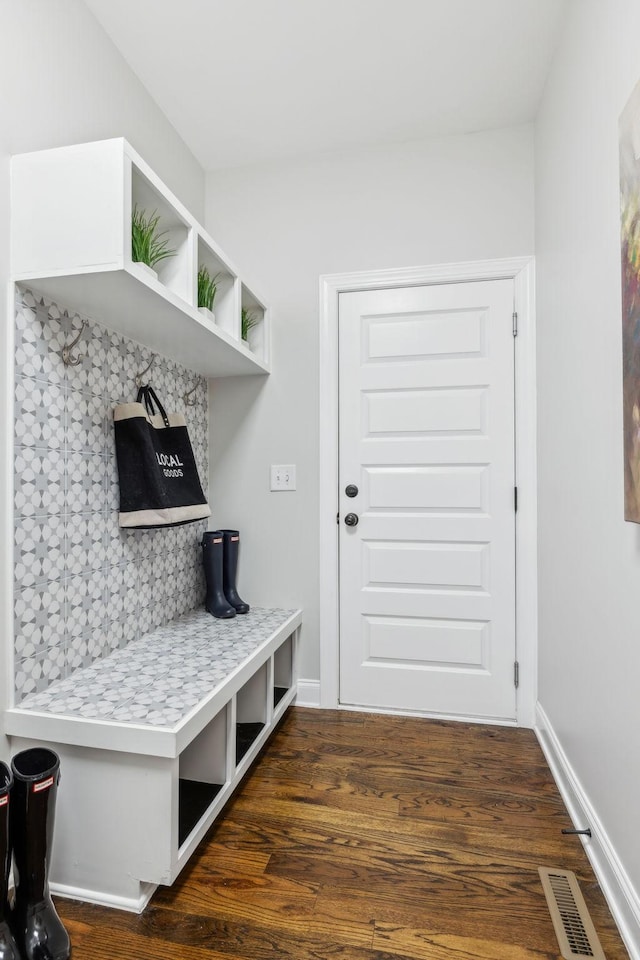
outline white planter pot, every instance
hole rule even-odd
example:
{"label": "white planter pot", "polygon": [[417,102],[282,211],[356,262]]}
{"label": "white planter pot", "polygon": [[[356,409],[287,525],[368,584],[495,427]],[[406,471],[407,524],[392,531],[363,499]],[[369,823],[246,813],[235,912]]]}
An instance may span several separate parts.
{"label": "white planter pot", "polygon": [[132,265],[139,272],[155,280],[158,280],[158,274],[155,270],[144,263],[139,261],[134,261]]}
{"label": "white planter pot", "polygon": [[215,313],[207,308],[205,307],[199,307],[198,309],[201,314],[208,319],[211,323],[215,323]]}

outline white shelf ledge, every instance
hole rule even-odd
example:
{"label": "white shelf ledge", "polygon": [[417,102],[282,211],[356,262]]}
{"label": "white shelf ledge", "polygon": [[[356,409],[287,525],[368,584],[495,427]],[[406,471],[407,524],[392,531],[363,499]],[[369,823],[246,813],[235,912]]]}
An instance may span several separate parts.
{"label": "white shelf ledge", "polygon": [[65,306],[70,305],[80,313],[133,340],[144,344],[153,351],[169,357],[196,373],[208,378],[263,374],[270,373],[269,365],[242,343],[235,340],[221,328],[212,324],[196,309],[187,304],[157,281],[137,274],[135,268],[106,270],[48,277],[20,278],[19,282]]}

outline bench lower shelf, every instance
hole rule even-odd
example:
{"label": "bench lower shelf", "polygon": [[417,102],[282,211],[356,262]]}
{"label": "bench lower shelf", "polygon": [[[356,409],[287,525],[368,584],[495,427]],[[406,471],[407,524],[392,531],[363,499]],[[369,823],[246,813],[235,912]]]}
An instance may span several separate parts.
{"label": "bench lower shelf", "polygon": [[181,846],[210,806],[223,787],[223,784],[212,784],[195,781],[180,779],[179,784],[178,846]]}
{"label": "bench lower shelf", "polygon": [[262,722],[245,723],[236,724],[236,764],[239,764],[248,752],[266,725]]}
{"label": "bench lower shelf", "polygon": [[284,698],[288,691],[288,687],[282,687],[276,686],[274,689],[274,707]]}

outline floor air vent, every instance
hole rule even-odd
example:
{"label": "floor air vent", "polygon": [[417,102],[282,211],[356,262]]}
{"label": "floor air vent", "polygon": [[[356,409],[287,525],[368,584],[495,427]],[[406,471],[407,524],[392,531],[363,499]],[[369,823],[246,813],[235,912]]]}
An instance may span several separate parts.
{"label": "floor air vent", "polygon": [[556,869],[539,868],[539,873],[550,913],[562,956],[566,960],[606,960],[595,929],[579,887],[577,879],[573,872]]}

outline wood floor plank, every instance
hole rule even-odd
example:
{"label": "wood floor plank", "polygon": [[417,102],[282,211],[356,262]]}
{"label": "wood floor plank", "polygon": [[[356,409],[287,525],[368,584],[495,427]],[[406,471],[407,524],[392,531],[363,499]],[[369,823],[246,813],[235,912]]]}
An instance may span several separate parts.
{"label": "wood floor plank", "polygon": [[208,839],[206,843],[200,846],[171,888],[162,888],[166,890],[179,890],[193,880],[208,879],[211,875],[222,876],[229,878],[259,877],[263,876],[269,860],[269,853],[252,850],[230,850],[223,846],[217,845],[213,839]]}
{"label": "wood floor plank", "polygon": [[378,791],[393,792],[396,797],[399,793],[418,792],[426,785],[441,783],[450,786],[459,786],[511,794],[540,797],[548,796],[558,800],[558,791],[548,768],[542,761],[516,767],[507,766],[504,761],[485,758],[481,761],[473,757],[462,759],[445,756],[421,761],[417,763],[408,758],[401,763],[380,764],[373,762],[351,764],[345,774],[350,783]]}
{"label": "wood floor plank", "polygon": [[[112,952],[110,958],[121,956],[131,960],[164,960],[168,957],[183,957],[187,960],[212,960],[275,960],[318,960],[325,957],[329,960],[383,960],[381,954],[371,949],[338,942],[335,935],[303,934],[284,928],[277,929],[247,922],[224,921],[197,914],[176,914],[172,911],[151,904],[141,916],[137,917],[118,911],[109,911],[112,931]],[[84,947],[90,945],[91,937],[85,926],[77,951],[73,941],[73,960],[104,960],[99,954],[84,953]],[[71,929],[78,929],[73,922],[79,908],[85,910],[86,906],[71,903],[65,917]],[[134,943],[140,952],[117,954],[118,944],[123,940],[130,945]],[[165,952],[155,951],[161,943]]]}
{"label": "wood floor plank", "polygon": [[584,854],[575,841],[567,843],[566,837],[544,844],[536,840],[535,845],[521,835],[514,838],[500,838],[503,842],[500,848],[487,829],[452,829],[443,824],[429,824],[429,839],[419,838],[414,843],[410,836],[398,839],[368,837],[364,829],[350,842],[348,829],[336,836],[325,834],[306,825],[292,824],[283,825],[265,818],[262,822],[226,822],[224,829],[218,836],[218,843],[229,843],[232,848],[253,848],[290,855],[304,855],[312,851],[314,855],[328,858],[343,857],[349,862],[360,862],[379,864],[402,864],[402,871],[420,873],[436,864],[448,869],[460,865],[488,865],[498,862],[508,866],[528,866],[536,870],[538,865],[552,866],[560,862],[577,872],[585,865]]}
{"label": "wood floor plank", "polygon": [[356,821],[350,818],[342,831],[333,827],[331,831],[314,822],[312,810],[308,821],[286,822],[264,816],[254,818],[244,812],[236,820],[227,820],[217,837],[222,845],[229,844],[232,849],[259,849],[264,852],[279,852],[295,855],[310,847],[326,857],[345,856],[356,860],[362,857],[371,862],[400,862],[406,871],[423,870],[433,863],[442,865],[503,863],[508,866],[552,866],[562,863],[566,868],[578,872],[587,862],[580,844],[572,837],[553,836],[532,838],[521,833],[513,835],[504,830],[497,832],[488,828],[466,826],[461,828],[443,823],[417,823],[418,829],[412,832],[410,820],[405,822],[406,831],[384,834],[380,829],[380,820]]}
{"label": "wood floor plank", "polygon": [[399,794],[399,816],[417,819],[471,822],[475,825],[508,825],[513,829],[532,831],[555,823],[558,830],[571,828],[572,824],[565,807],[559,798],[508,795],[481,789],[473,789],[442,784],[432,784],[429,789],[413,795]]}
{"label": "wood floor plank", "polygon": [[[116,934],[110,922],[101,919],[93,925],[77,922],[66,916],[65,921],[71,939],[73,960],[113,960],[119,958],[132,960],[167,960],[167,945],[165,939],[155,939],[143,934],[136,934],[129,930],[119,930]],[[174,960],[218,960],[211,951],[184,944],[176,946],[172,945],[170,957]]]}
{"label": "wood floor plank", "polygon": [[[352,739],[347,743],[336,740],[316,741],[312,731],[302,736],[298,731],[287,745],[287,752],[281,759],[295,760],[304,768],[305,764],[317,765],[332,764],[342,768],[345,762],[360,763],[376,762],[382,764],[405,763],[408,759],[407,750],[415,768],[436,758],[452,758],[451,752],[444,742],[407,744],[396,741],[373,740],[369,738]],[[491,743],[483,741],[478,746],[472,742],[461,743],[457,753],[457,759],[471,759],[479,763],[502,762],[520,770],[522,776],[531,765],[541,763],[537,750],[516,751],[509,757],[503,743],[492,747]]]}
{"label": "wood floor plank", "polygon": [[329,935],[339,943],[370,947],[373,936],[373,921],[361,922],[352,917],[328,915],[326,911],[317,915],[315,909],[318,887],[305,878],[292,880],[263,872],[270,856],[253,851],[229,849],[210,840],[196,855],[172,887],[161,889],[154,898],[154,905],[180,912],[194,913],[223,920],[243,920],[273,927],[286,927],[292,934]]}
{"label": "wood floor plank", "polygon": [[347,893],[362,890],[381,898],[400,899],[404,902],[444,906],[453,911],[469,910],[482,910],[491,902],[492,907],[523,918],[539,913],[543,902],[537,870],[530,867],[507,867],[503,865],[446,867],[436,866],[410,871],[402,862],[380,865],[345,857],[295,856],[281,854],[272,856],[268,872],[291,879],[303,876],[310,878],[324,890],[328,888],[339,889]]}
{"label": "wood floor plank", "polygon": [[470,933],[463,937],[446,934],[429,928],[422,929],[398,928],[387,925],[376,925],[373,943],[375,947],[391,956],[435,960],[555,960],[558,956],[557,941],[554,945],[553,935],[547,938],[544,947],[507,943],[499,939],[483,939]]}
{"label": "wood floor plank", "polygon": [[159,891],[154,900],[155,905],[182,913],[193,913],[223,920],[243,919],[268,926],[286,926],[293,932],[306,932],[313,916],[318,887],[304,881],[265,874],[261,877],[230,878],[223,873],[211,870],[205,875],[190,875],[178,886]]}
{"label": "wood floor plank", "polygon": [[[311,784],[295,783],[280,783],[269,777],[252,778],[244,797],[252,800],[260,798],[268,802],[275,799],[279,800],[353,811],[370,809],[372,800],[371,795],[373,791],[353,787],[346,776],[334,775],[326,779],[314,778]],[[399,811],[399,800],[397,796],[379,791],[375,793],[376,801],[376,815],[397,818]]]}
{"label": "wood floor plank", "polygon": [[554,960],[560,955],[536,868],[540,865],[575,871],[609,960],[625,960],[627,954],[579,840],[560,833],[569,820],[532,730],[456,723],[362,713],[291,708],[246,779],[173,887],[159,890],[142,916],[59,900],[59,910],[71,933],[74,960],[269,960]]}
{"label": "wood floor plank", "polygon": [[270,803],[268,814],[263,814],[239,795],[227,827],[233,831],[238,825],[253,827],[254,842],[259,844],[261,832],[267,839],[269,825],[278,831],[278,824],[286,824],[283,832],[297,844],[305,837],[324,846],[351,847],[368,851],[370,855],[396,855],[401,848],[414,850],[414,857],[430,862],[450,859],[453,851],[461,849],[471,852],[477,850],[493,859],[497,856],[538,861],[541,857],[553,860],[575,853],[578,848],[573,840],[561,835],[559,826],[541,824],[534,842],[532,830],[508,823],[500,825],[499,829],[483,824],[458,821],[451,823],[441,820],[413,820],[400,816],[391,825],[388,819],[355,811],[337,810],[275,799]]}
{"label": "wood floor plank", "polygon": [[[342,736],[328,724],[317,724],[311,716],[303,722],[291,723],[281,734],[286,740],[288,749],[304,751],[305,747],[315,754],[347,758],[391,760],[396,757],[404,761],[412,754],[417,762],[432,756],[451,755],[450,733],[446,733],[447,725],[438,721],[380,715],[362,714],[366,722],[351,729],[348,738]],[[532,731],[519,728],[469,724],[462,724],[456,748],[457,756],[486,757],[488,761],[502,759],[512,764],[544,763],[544,758],[536,738]]]}
{"label": "wood floor plank", "polygon": [[[358,917],[362,921],[373,917],[375,924],[394,928],[423,929],[427,922],[431,929],[447,936],[467,937],[470,931],[469,914],[470,904],[460,907],[439,896],[428,898],[412,899],[357,889],[349,891],[327,887],[321,890],[316,905],[316,913],[327,911],[333,916]],[[523,930],[527,930],[528,942],[536,943],[553,934],[549,927],[549,920],[538,900],[527,905],[522,902],[499,931],[503,943],[522,944]],[[490,902],[483,902],[473,908],[473,936],[491,941],[497,936],[496,912],[495,905]]]}

